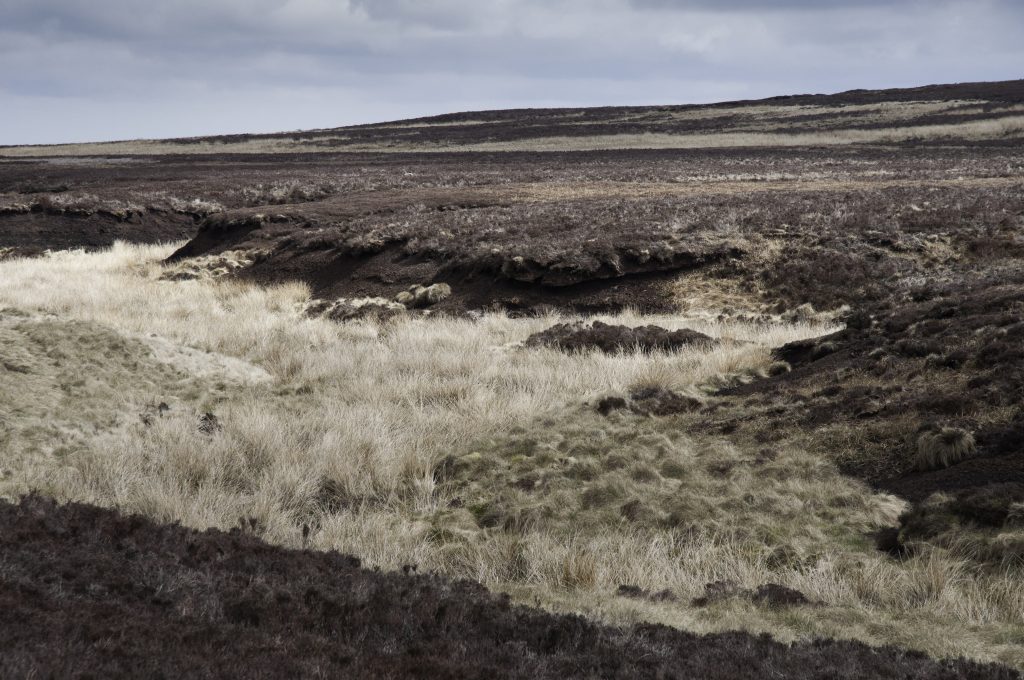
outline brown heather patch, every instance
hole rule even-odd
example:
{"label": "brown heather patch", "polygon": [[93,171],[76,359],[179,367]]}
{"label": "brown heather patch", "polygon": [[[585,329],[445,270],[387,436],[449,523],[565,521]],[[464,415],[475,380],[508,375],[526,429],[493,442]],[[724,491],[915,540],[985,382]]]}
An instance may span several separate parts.
{"label": "brown heather patch", "polygon": [[[699,636],[658,626],[605,627],[581,619],[518,607],[472,583],[413,573],[384,573],[360,568],[359,560],[337,554],[270,547],[251,535],[249,522],[243,530],[198,532],[83,505],[60,506],[33,496],[16,505],[0,502],[0,544],[4,557],[0,591],[0,674],[9,677],[43,676],[277,678],[356,675],[363,678],[496,676],[516,678],[699,676],[709,678],[758,678],[769,672],[791,678],[865,678],[1008,680],[1017,676],[1009,668],[961,660],[933,661],[917,654],[847,642],[813,642],[791,646],[741,632]],[[587,581],[587,568],[578,561],[566,567],[566,579],[573,584]]]}

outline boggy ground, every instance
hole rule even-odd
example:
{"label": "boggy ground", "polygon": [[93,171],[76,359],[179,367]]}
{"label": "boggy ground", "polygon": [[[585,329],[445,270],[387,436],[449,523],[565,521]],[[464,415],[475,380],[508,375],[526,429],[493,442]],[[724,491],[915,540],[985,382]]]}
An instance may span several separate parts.
{"label": "boggy ground", "polygon": [[1024,275],[1012,244],[973,261],[956,275],[929,279],[898,296],[887,295],[877,302],[864,302],[846,318],[847,328],[835,335],[782,347],[776,354],[793,366],[793,372],[730,390],[718,409],[703,421],[703,427],[722,428],[765,444],[800,438],[836,461],[847,472],[918,504],[902,518],[899,530],[880,536],[880,547],[903,553],[922,541],[957,547],[963,555],[1017,570],[1024,556],[1021,509],[1024,505],[1024,291]]}
{"label": "boggy ground", "polygon": [[1009,679],[1019,677],[1008,668],[960,660],[939,662],[892,648],[874,649],[860,643],[819,641],[788,645],[743,633],[699,636],[652,624],[623,629],[598,626],[579,617],[551,614],[514,605],[473,583],[423,575],[363,570],[358,559],[334,553],[272,548],[251,535],[248,521],[228,533],[212,530],[202,533],[80,504],[63,505],[31,496],[16,505],[0,501],[0,548],[3,554],[3,577],[0,581],[0,673],[5,677],[123,677],[270,678],[325,677],[517,678],[612,677],[798,678]]}
{"label": "boggy ground", "polygon": [[[6,455],[0,486],[9,497],[35,487],[54,497],[118,506],[160,520],[227,529],[242,515],[258,519],[251,531],[276,544],[341,550],[387,570],[415,563],[424,571],[477,580],[516,599],[624,625],[645,620],[701,632],[768,631],[784,641],[836,636],[1022,666],[1024,480],[1021,470],[1024,157],[1017,133],[973,127],[940,134],[935,126],[1007,124],[1021,102],[1011,83],[992,89],[961,87],[951,102],[945,89],[775,102],[787,110],[626,111],[594,112],[613,137],[632,119],[641,134],[737,134],[762,148],[588,151],[560,142],[559,153],[340,154],[328,134],[308,137],[318,153],[218,155],[230,141],[186,143],[193,155],[34,158],[0,163],[0,259],[69,247],[102,248],[120,238],[145,244],[191,237],[165,265],[168,246],[0,262],[0,447]],[[538,112],[558,125],[492,129],[464,117],[407,127],[421,144],[548,143],[569,126],[564,113]],[[522,344],[580,313],[607,313],[618,339],[609,355]],[[665,352],[620,327],[650,325],[714,337]],[[394,300],[416,283],[449,285],[451,295],[408,313]],[[779,608],[756,596],[772,583],[802,593]],[[369,127],[351,150],[402,127]],[[801,137],[804,146],[780,149],[781,135],[812,134],[846,140]],[[97,146],[86,153],[140,153]]]}

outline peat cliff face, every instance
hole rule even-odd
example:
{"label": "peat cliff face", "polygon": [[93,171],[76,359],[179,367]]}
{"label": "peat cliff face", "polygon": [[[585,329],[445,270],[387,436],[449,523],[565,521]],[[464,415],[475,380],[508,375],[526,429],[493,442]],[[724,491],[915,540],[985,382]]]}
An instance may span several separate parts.
{"label": "peat cliff face", "polygon": [[539,306],[595,310],[629,306],[660,311],[673,307],[664,284],[673,276],[741,256],[742,240],[713,230],[680,229],[673,219],[678,206],[672,201],[633,201],[626,199],[559,201],[522,200],[513,190],[473,189],[373,193],[339,197],[270,212],[254,209],[232,211],[207,218],[192,241],[172,256],[172,260],[233,250],[252,252],[254,262],[243,275],[263,283],[291,279],[309,282],[317,297],[393,297],[413,284],[448,283],[453,294],[439,309],[454,311],[495,306],[515,310]]}

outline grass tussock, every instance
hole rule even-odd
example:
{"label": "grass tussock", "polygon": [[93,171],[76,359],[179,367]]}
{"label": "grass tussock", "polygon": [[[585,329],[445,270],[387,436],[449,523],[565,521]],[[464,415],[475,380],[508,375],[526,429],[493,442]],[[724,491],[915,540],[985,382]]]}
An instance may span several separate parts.
{"label": "grass tussock", "polygon": [[[0,450],[11,461],[0,488],[8,496],[33,487],[58,498],[88,501],[199,527],[233,527],[244,517],[270,542],[352,552],[370,564],[394,570],[406,564],[483,582],[520,599],[618,622],[650,620],[702,631],[737,629],[768,631],[787,641],[816,635],[846,637],[1024,665],[1020,644],[1024,591],[1014,573],[979,572],[950,547],[927,547],[902,563],[873,550],[868,532],[896,524],[905,504],[840,475],[833,465],[798,448],[763,451],[683,431],[674,416],[598,415],[592,405],[611,395],[626,396],[653,386],[707,402],[709,387],[771,371],[771,347],[834,330],[818,321],[762,324],[626,314],[601,318],[610,323],[692,329],[717,340],[669,352],[568,352],[522,346],[527,337],[565,318],[513,319],[495,314],[472,320],[407,318],[339,324],[303,315],[309,292],[300,284],[261,289],[219,278],[168,280],[161,260],[172,248],[118,246],[98,254],[66,253],[0,262],[0,313],[4,369]],[[772,608],[741,597],[698,609],[689,604],[719,580],[752,591],[769,582],[796,589],[821,607]],[[621,584],[675,595],[658,602],[616,596]],[[41,430],[44,414],[60,411],[67,421]],[[218,427],[200,427],[205,412],[214,413]]]}
{"label": "grass tussock", "polygon": [[916,440],[916,446],[915,469],[922,471],[941,469],[959,462],[973,455],[976,449],[975,436],[961,428],[944,426],[927,429],[920,433]]}

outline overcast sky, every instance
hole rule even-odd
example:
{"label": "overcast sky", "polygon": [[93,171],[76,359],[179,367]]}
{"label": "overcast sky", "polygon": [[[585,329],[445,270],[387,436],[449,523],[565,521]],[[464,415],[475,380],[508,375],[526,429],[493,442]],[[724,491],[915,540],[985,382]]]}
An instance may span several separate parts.
{"label": "overcast sky", "polygon": [[320,128],[466,110],[519,107],[694,103],[785,94],[1024,77],[1024,0],[393,0],[0,0],[0,144],[46,143]]}

